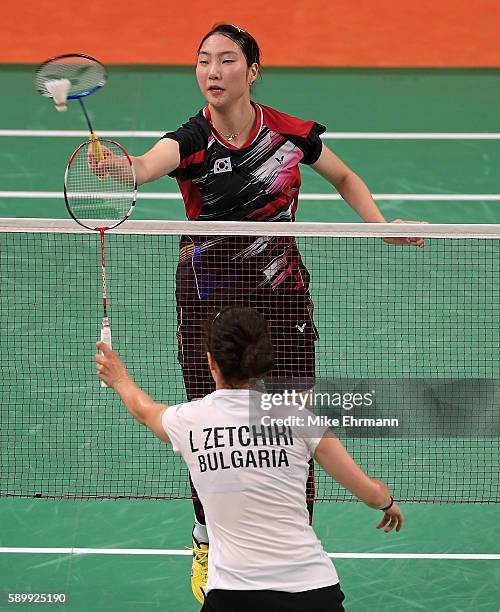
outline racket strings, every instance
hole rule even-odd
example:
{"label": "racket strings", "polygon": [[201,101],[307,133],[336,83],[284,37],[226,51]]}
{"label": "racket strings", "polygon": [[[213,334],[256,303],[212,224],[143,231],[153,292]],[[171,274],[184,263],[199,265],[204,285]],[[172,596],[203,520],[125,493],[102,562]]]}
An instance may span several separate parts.
{"label": "racket strings", "polygon": [[[115,222],[120,221],[127,217],[135,200],[136,183],[134,170],[129,158],[117,144],[108,140],[99,140],[106,159],[110,164],[103,167],[103,162],[99,162],[94,155],[95,141],[86,142],[75,153],[68,167],[65,184],[67,205],[72,215],[78,220],[103,220]],[[112,170],[108,170],[111,164]]]}

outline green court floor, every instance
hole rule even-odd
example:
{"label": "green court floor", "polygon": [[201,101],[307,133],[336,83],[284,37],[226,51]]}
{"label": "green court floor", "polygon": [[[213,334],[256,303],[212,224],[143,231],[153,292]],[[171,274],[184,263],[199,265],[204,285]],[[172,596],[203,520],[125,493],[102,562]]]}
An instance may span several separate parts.
{"label": "green court floor", "polygon": [[[66,592],[70,599],[66,608],[72,612],[158,610],[169,612],[194,612],[200,608],[191,596],[189,582],[190,556],[121,554],[116,555],[22,554],[1,554],[0,561],[1,591]],[[21,547],[90,547],[98,549],[145,549],[184,551],[190,545],[191,505],[189,501],[92,501],[2,500],[2,531],[1,545]],[[500,597],[498,560],[368,558],[334,559],[346,597],[346,610],[358,612],[439,610],[449,612],[498,612]],[[498,554],[498,509],[490,504],[470,507],[408,504],[404,507],[407,525],[399,534],[383,534],[374,528],[378,513],[357,504],[338,504],[318,503],[315,512],[315,528],[327,552],[341,553],[430,554]],[[293,542],[289,549],[293,556]]]}
{"label": "green court floor", "polygon": [[[199,609],[190,594],[189,577],[190,558],[184,549],[189,546],[192,514],[190,501],[82,501],[0,498],[0,592],[67,592],[70,599],[64,608],[72,612],[160,610],[168,612],[191,612]],[[373,558],[339,558],[335,562],[346,597],[346,609],[351,612],[374,611],[395,612],[435,610],[443,612],[500,611],[500,515],[496,504],[405,504],[406,526],[400,534],[384,534],[374,529],[378,513],[354,503],[321,503],[316,505],[314,526],[329,553],[365,553]],[[500,119],[496,110],[500,93],[499,71],[377,70],[320,70],[268,69],[256,89],[256,100],[303,118],[312,118],[326,125],[328,132],[500,132]],[[374,194],[401,194],[401,199],[379,202],[388,219],[397,217],[444,223],[500,223],[500,201],[461,201],[459,195],[500,194],[500,140],[441,140],[342,139],[333,137],[324,141],[364,178]],[[87,101],[97,130],[144,130],[167,131],[178,126],[202,106],[192,70],[184,68],[111,67],[108,87]],[[62,196],[13,198],[11,191],[60,192],[66,159],[81,137],[0,136],[1,184],[0,217],[66,217]],[[57,114],[48,102],[38,97],[32,86],[33,66],[2,66],[0,72],[9,95],[1,97],[2,130],[84,130],[78,108],[70,107],[66,114]],[[298,221],[353,221],[357,218],[343,202],[310,199],[300,202]],[[134,217],[138,219],[180,219],[185,217],[180,199],[139,200]],[[303,194],[334,194],[334,190],[309,168],[303,168]],[[131,135],[118,139],[135,155],[152,145],[154,139]],[[176,183],[168,178],[144,187],[144,193],[177,193]],[[97,554],[35,553],[31,548],[95,548]],[[405,198],[415,194],[456,194],[456,201],[410,201]],[[125,554],[140,549],[154,549],[154,555]],[[477,559],[458,559],[445,555],[476,554]],[[439,555],[443,558],[416,558],[420,554]],[[116,549],[116,554],[101,554],[103,549]],[[6,546],[24,549],[7,553]],[[1,602],[1,610],[15,609]]]}

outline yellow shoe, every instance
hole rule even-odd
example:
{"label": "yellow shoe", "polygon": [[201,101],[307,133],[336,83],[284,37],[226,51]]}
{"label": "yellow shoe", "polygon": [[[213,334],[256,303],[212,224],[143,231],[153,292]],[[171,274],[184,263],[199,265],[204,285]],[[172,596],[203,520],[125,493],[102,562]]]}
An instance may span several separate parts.
{"label": "yellow shoe", "polygon": [[208,554],[209,548],[208,544],[197,541],[193,534],[192,538],[193,550],[193,557],[191,573],[191,585],[193,594],[195,598],[200,604],[204,603],[206,588],[208,573]]}

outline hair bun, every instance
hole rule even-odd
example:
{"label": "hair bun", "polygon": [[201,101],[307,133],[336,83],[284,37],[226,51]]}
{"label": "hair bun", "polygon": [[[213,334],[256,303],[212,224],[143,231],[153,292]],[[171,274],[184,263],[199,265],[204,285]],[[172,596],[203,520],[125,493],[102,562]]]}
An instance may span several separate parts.
{"label": "hair bun", "polygon": [[268,372],[273,367],[273,358],[272,351],[269,351],[269,344],[265,338],[264,341],[260,340],[256,343],[246,347],[243,353],[241,363],[242,372],[245,378],[257,378]]}
{"label": "hair bun", "polygon": [[226,307],[211,319],[207,320],[205,328],[205,335],[206,347],[216,362],[225,381],[230,382],[237,382],[261,377],[272,369],[274,364],[273,347],[269,335],[266,321],[258,311],[252,308],[238,305],[232,305]]}

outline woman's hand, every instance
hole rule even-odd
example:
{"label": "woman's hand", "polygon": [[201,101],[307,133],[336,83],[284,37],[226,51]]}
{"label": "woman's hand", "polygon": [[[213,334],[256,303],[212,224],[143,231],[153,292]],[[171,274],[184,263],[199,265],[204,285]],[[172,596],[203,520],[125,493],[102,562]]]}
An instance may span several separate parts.
{"label": "woman's hand", "polygon": [[400,509],[394,502],[393,504],[389,509],[385,511],[382,519],[376,526],[377,529],[385,528],[383,530],[387,533],[391,531],[395,528],[397,533],[401,530],[403,525],[403,515]]}
{"label": "woman's hand", "polygon": [[[425,242],[423,238],[417,237],[386,237],[382,239],[388,244],[416,246],[421,248],[425,246]],[[429,224],[425,221],[412,221],[397,219],[391,222],[397,224]]]}
{"label": "woman's hand", "polygon": [[99,377],[107,386],[117,390],[117,386],[121,383],[127,383],[131,382],[127,369],[116,352],[111,349],[106,343],[100,341],[95,344],[101,353],[95,355],[96,369]]}
{"label": "woman's hand", "polygon": [[88,148],[87,158],[89,167],[93,174],[99,179],[103,179],[110,175],[113,168],[113,156],[110,150],[104,146],[96,139]]}

